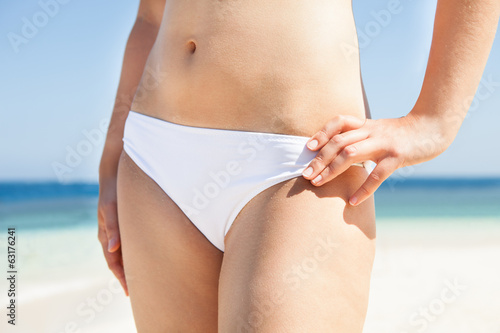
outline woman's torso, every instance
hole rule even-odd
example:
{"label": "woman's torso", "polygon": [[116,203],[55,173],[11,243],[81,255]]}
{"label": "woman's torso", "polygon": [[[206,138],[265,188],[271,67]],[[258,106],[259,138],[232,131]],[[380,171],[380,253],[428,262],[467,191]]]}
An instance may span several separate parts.
{"label": "woman's torso", "polygon": [[369,117],[368,107],[365,103],[360,72],[357,39],[351,2],[346,0],[279,1],[259,0],[252,1],[234,0],[175,0],[166,2],[163,18],[156,41],[151,51],[131,109],[144,114],[176,123],[191,126],[266,132],[309,136],[315,133],[327,121],[336,115],[347,114],[362,118]]}

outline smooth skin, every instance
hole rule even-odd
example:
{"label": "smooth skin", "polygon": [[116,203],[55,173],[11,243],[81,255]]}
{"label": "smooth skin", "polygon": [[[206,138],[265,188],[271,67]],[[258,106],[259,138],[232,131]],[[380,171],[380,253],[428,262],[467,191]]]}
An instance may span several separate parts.
{"label": "smooth skin", "polygon": [[138,332],[330,332],[338,330],[344,332],[361,332],[367,307],[370,276],[375,248],[375,224],[372,198],[358,207],[351,207],[346,202],[348,195],[366,179],[366,170],[355,166],[323,187],[315,187],[303,178],[297,178],[275,185],[256,196],[241,212],[225,239],[225,254],[218,250],[203,236],[168,196],[123,152],[119,165],[118,180],[118,213],[127,281]]}
{"label": "smooth skin", "polygon": [[[336,48],[340,42],[352,40],[355,32],[348,1],[317,1],[302,8],[287,8],[278,2],[258,1],[247,7],[240,1],[213,2],[142,0],[126,49],[121,79],[100,167],[99,236],[108,265],[130,296],[138,332],[361,332],[368,303],[369,284],[375,245],[375,229],[373,193],[384,180],[398,168],[424,162],[438,156],[451,144],[466,114],[479,83],[495,34],[500,13],[500,2],[496,0],[438,0],[433,40],[422,90],[413,109],[402,118],[371,120],[358,65],[351,65]],[[163,119],[187,125],[303,135],[310,136],[308,148],[318,151],[309,174],[276,185],[260,193],[243,208],[225,238],[226,253],[220,252],[202,235],[164,192],[134,164],[122,150],[123,125],[130,109]],[[324,13],[335,29],[324,29],[303,19]],[[364,169],[349,165],[369,159],[379,164],[369,176]],[[281,7],[281,19],[264,16],[277,11],[273,6]],[[156,71],[156,84],[149,82],[151,68]],[[256,43],[269,43],[263,48],[249,48]],[[261,76],[262,69],[273,70],[272,75]],[[334,62],[322,62],[317,53]],[[269,53],[274,48],[290,52]]]}

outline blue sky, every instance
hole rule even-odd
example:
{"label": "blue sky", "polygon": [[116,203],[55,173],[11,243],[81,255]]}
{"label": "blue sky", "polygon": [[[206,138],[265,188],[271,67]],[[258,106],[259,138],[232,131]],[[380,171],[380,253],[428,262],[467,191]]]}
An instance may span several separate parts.
{"label": "blue sky", "polygon": [[[51,0],[34,0],[14,1],[1,1],[0,8],[0,180],[34,180],[97,181],[97,171],[103,144],[102,124],[109,119],[118,83],[125,44],[137,12],[138,0],[66,0],[64,4]],[[401,0],[397,11],[385,22],[378,22],[375,13],[389,9],[393,0],[354,0],[356,24],[360,33],[362,70],[373,118],[401,117],[409,112],[418,96],[423,78],[430,45],[436,0]],[[500,122],[500,39],[498,35],[483,76],[485,81],[499,82],[496,86],[481,85],[482,97],[476,99],[455,141],[447,151],[432,161],[400,171],[403,176],[500,176],[500,153],[498,137]],[[58,177],[54,165],[65,165],[67,173]],[[29,37],[12,44],[13,35],[24,36]],[[35,21],[40,26],[30,30],[29,25]],[[59,7],[49,6],[42,5],[56,2]],[[72,164],[67,166],[68,157]]]}

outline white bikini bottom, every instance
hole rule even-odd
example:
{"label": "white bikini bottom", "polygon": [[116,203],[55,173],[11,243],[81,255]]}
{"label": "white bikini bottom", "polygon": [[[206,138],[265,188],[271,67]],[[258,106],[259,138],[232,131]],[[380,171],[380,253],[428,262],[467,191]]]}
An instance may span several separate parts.
{"label": "white bikini bottom", "polygon": [[[224,252],[224,238],[237,215],[246,204],[260,192],[276,184],[295,177],[299,177],[317,153],[309,150],[306,146],[309,137],[279,134],[195,127],[177,124],[130,111],[125,124],[123,141],[125,151],[136,164],[151,178],[156,182],[212,244]],[[369,169],[369,165],[356,163],[356,165]]]}

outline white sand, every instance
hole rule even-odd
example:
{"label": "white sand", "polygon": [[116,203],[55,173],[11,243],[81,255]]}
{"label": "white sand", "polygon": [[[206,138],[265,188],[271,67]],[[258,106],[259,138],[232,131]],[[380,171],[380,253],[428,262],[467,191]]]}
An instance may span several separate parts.
{"label": "white sand", "polygon": [[415,221],[409,226],[406,220],[404,224],[397,220],[392,222],[385,221],[378,224],[377,253],[372,277],[370,303],[364,333],[392,332],[403,333],[423,332],[478,333],[500,333],[500,221],[498,220],[465,221],[449,220],[434,224],[428,220]]}
{"label": "white sand", "polygon": [[[383,220],[378,223],[378,250],[373,272],[370,302],[364,333],[412,333],[416,332],[465,333],[500,333],[500,221],[482,220],[466,222],[450,220],[443,222]],[[23,260],[20,264],[17,326],[6,325],[6,315],[1,315],[0,332],[31,333],[64,333],[68,332],[89,333],[133,333],[135,329],[129,300],[118,287],[118,283],[108,270],[101,253],[93,228],[83,228],[77,231],[48,231],[19,237],[23,243]],[[3,280],[0,286],[2,304],[6,304],[5,291],[7,286]]]}

